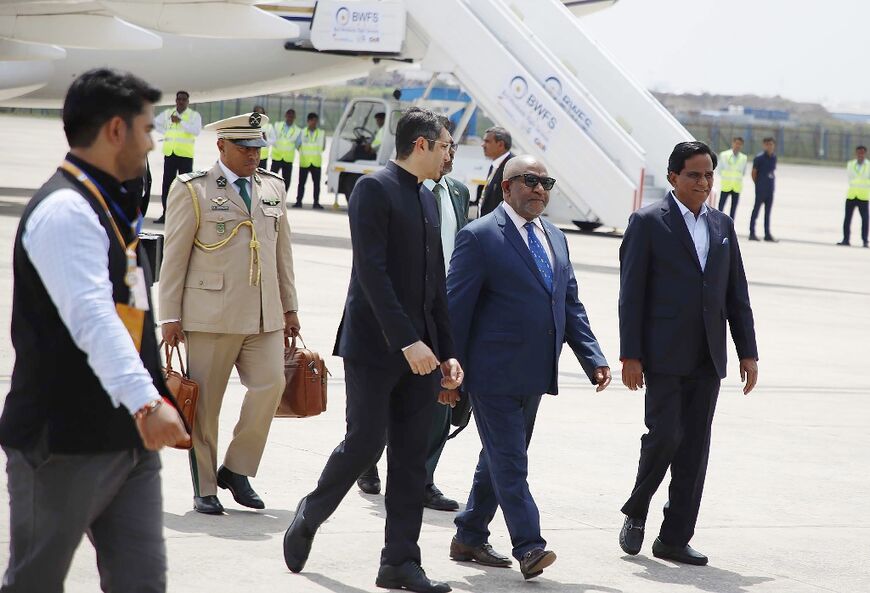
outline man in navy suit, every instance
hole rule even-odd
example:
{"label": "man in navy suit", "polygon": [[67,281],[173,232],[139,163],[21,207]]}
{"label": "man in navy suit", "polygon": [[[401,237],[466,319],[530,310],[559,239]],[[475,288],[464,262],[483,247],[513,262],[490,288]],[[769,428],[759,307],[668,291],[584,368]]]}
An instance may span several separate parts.
{"label": "man in navy suit", "polygon": [[707,564],[707,557],[688,546],[697,520],[708,459],[712,421],[721,380],[726,374],[726,318],[740,359],[741,379],[745,381],[744,394],[750,393],[757,381],[757,346],[746,278],[732,218],[704,204],[711,189],[717,156],[702,142],[683,142],[676,146],[668,161],[668,180],[674,188],[663,201],[639,210],[631,216],[620,250],[620,280],[619,313],[623,383],[632,391],[645,386],[645,422],[649,432],[642,437],[639,467],[633,492],[621,510],[626,516],[619,540],[623,550],[631,556],[640,552],[650,500],[670,467],[671,482],[661,530],[652,547],[654,556],[697,565]]}
{"label": "man in navy suit", "polygon": [[439,177],[443,163],[448,159],[453,140],[436,115],[427,109],[410,108],[398,122],[396,133],[396,159],[381,170],[361,178],[354,188],[350,202],[349,214],[353,259],[349,289],[333,353],[344,358],[347,430],[344,440],[335,448],[320,476],[316,489],[302,499],[284,539],[284,559],[291,572],[303,570],[317,529],[334,512],[359,475],[375,461],[387,444],[388,468],[385,541],[376,583],[378,587],[401,589],[423,593],[447,593],[452,589],[445,583],[428,579],[422,567],[418,539],[422,523],[428,434],[437,403],[438,375],[443,375],[441,386],[454,390],[462,380],[462,370],[454,356],[445,291],[445,273],[434,194],[421,185],[424,179]]}
{"label": "man in navy suit", "polygon": [[569,258],[567,240],[561,231],[540,217],[546,207],[553,183],[544,165],[526,154],[507,161],[502,186],[504,201],[492,213],[467,225],[457,236],[448,279],[448,302],[457,356],[465,371],[465,393],[471,397],[476,425],[483,445],[466,508],[455,520],[457,532],[451,544],[450,555],[454,560],[473,561],[492,566],[510,566],[510,559],[494,552],[488,542],[489,524],[500,505],[512,539],[513,553],[526,580],[537,576],[557,558],[541,536],[539,512],[527,485],[527,451],[542,393],[557,394],[558,359],[564,342],[569,344],[592,383],[601,391],[611,382],[611,372],[590,327]]}

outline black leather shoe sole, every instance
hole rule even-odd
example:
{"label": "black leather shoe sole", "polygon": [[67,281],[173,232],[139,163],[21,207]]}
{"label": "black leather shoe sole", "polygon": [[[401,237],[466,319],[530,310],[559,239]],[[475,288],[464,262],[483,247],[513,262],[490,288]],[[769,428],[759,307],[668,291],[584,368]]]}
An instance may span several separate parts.
{"label": "black leather shoe sole", "polygon": [[451,551],[450,554],[450,558],[455,561],[462,562],[474,562],[483,566],[503,568],[508,568],[512,565],[512,561],[509,559],[505,560],[489,559],[485,557],[468,553],[463,553]]}
{"label": "black leather shoe sole", "polygon": [[415,593],[448,593],[452,591],[451,587],[445,583],[436,581],[430,581],[427,583],[418,583],[398,578],[387,578],[379,575],[376,579],[375,584],[379,588],[411,591]]}
{"label": "black leather shoe sole", "polygon": [[380,494],[381,490],[381,484],[380,479],[359,478],[357,481],[357,484],[361,491],[367,494],[374,495]]}
{"label": "black leather shoe sole", "polygon": [[652,554],[657,558],[669,560],[680,563],[698,566],[702,566],[707,565],[708,561],[707,557],[695,551],[696,555],[685,553],[683,548],[675,548],[662,543],[657,538],[652,547]]}
{"label": "black leather shoe sole", "polygon": [[458,511],[459,505],[457,501],[444,497],[424,501],[424,507],[434,510],[452,512]]}
{"label": "black leather shoe sole", "polygon": [[548,551],[540,557],[535,563],[530,566],[526,567],[526,570],[521,571],[525,580],[528,580],[536,577],[542,574],[544,569],[552,565],[557,558],[555,552]]}
{"label": "black leather shoe sole", "polygon": [[208,502],[201,502],[194,499],[194,510],[199,513],[213,515],[221,515],[224,513],[224,509],[215,496],[215,500],[214,503]]}

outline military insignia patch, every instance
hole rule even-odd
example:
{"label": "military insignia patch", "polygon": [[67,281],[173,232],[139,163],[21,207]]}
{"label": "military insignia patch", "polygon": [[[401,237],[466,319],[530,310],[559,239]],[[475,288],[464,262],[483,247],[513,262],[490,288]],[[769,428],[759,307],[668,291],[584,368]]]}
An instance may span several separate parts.
{"label": "military insignia patch", "polygon": [[278,206],[280,204],[280,200],[277,198],[271,197],[273,198],[265,198],[265,197],[261,199],[261,202],[266,205],[274,207],[274,206]]}
{"label": "military insignia patch", "polygon": [[256,174],[255,173],[253,177],[255,182],[258,186],[261,185],[261,178]]}
{"label": "military insignia patch", "polygon": [[252,128],[259,128],[261,125],[261,115],[258,113],[252,113],[249,119],[249,123]]}
{"label": "military insignia patch", "polygon": [[226,229],[225,224],[225,222],[219,222],[217,223],[216,224],[216,230],[219,235],[221,235],[225,234]]}
{"label": "military insignia patch", "polygon": [[219,188],[223,188],[226,187],[227,183],[227,179],[225,177],[221,176],[217,178],[216,183]]}
{"label": "military insignia patch", "polygon": [[222,196],[218,197],[212,199],[213,205],[210,210],[217,211],[224,211],[229,210],[228,199]]}

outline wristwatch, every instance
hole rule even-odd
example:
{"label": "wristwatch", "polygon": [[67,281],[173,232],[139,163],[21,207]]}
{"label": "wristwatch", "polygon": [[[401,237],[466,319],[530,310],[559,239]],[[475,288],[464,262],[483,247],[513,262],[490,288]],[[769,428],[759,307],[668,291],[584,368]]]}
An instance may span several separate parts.
{"label": "wristwatch", "polygon": [[135,420],[139,420],[154,413],[163,403],[163,397],[152,401],[146,404],[136,412],[135,412],[133,416]]}

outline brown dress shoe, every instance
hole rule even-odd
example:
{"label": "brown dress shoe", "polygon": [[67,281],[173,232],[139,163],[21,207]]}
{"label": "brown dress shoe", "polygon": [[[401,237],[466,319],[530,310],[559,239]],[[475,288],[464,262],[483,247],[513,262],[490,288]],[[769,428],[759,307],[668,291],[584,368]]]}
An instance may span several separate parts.
{"label": "brown dress shoe", "polygon": [[450,551],[450,558],[456,561],[461,561],[468,562],[473,561],[485,566],[498,567],[509,567],[513,564],[510,558],[496,552],[488,542],[476,547],[463,544],[457,541],[455,537],[451,540]]}
{"label": "brown dress shoe", "polygon": [[545,550],[541,548],[536,548],[526,553],[520,562],[520,568],[523,575],[526,580],[539,576],[543,571],[543,569],[548,567],[554,563],[556,559],[556,554],[551,551]]}

